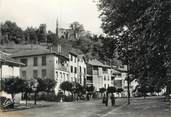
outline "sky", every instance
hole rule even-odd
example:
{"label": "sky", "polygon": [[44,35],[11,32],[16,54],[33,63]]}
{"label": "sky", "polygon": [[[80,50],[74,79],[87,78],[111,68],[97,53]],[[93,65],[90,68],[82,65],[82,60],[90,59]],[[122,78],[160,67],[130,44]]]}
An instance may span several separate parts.
{"label": "sky", "polygon": [[17,23],[17,25],[24,29],[29,26],[37,27],[41,24],[45,24],[47,25],[47,29],[52,31],[55,32],[56,22],[57,17],[58,19],[60,28],[68,28],[71,23],[75,21],[77,21],[84,26],[85,30],[86,30],[90,31],[95,34],[99,34],[102,33],[102,29],[100,28],[101,22],[100,18],[97,16],[99,16],[99,12],[97,9],[96,3],[92,2],[95,0],[0,0],[0,22],[2,23],[8,20],[12,21]]}

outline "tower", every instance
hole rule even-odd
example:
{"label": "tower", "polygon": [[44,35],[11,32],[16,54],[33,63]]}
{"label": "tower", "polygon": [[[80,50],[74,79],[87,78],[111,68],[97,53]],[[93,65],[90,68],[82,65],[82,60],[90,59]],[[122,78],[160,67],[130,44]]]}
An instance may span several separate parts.
{"label": "tower", "polygon": [[56,36],[58,40],[59,38],[59,29],[58,18],[56,20]]}
{"label": "tower", "polygon": [[1,24],[0,25],[0,45],[2,42],[2,35]]}

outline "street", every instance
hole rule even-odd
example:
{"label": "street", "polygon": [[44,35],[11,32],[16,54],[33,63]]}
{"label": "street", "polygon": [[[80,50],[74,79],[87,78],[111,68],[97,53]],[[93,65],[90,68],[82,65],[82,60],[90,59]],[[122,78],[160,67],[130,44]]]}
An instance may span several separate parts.
{"label": "street", "polygon": [[60,103],[46,102],[42,102],[42,104],[46,106],[42,107],[39,107],[22,110],[9,112],[1,112],[1,117],[8,117],[12,115],[14,117],[170,117],[171,113],[171,109],[170,111],[169,108],[168,102],[164,102],[163,99],[154,97],[147,97],[146,99],[140,98],[132,99],[131,101],[131,105],[128,106],[126,103],[126,99],[117,99],[117,104],[115,107],[111,107],[110,102],[108,107],[101,103],[101,100],[93,100],[86,102],[66,102]]}

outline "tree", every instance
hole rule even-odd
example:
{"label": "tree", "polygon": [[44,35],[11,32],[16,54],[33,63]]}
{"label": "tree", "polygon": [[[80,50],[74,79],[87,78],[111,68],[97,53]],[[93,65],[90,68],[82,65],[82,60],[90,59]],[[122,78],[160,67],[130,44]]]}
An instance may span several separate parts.
{"label": "tree", "polygon": [[87,85],[86,90],[90,93],[94,92],[95,87],[93,86],[88,86]]}
{"label": "tree", "polygon": [[73,30],[74,34],[74,38],[77,39],[78,39],[79,36],[82,31],[84,31],[84,29],[83,25],[76,21],[72,23],[71,22],[70,28]]}
{"label": "tree", "polygon": [[53,92],[56,85],[56,81],[53,79],[45,79],[43,80],[44,84],[45,90],[47,93],[48,94],[50,93],[48,92]]}
{"label": "tree", "polygon": [[116,91],[118,94],[119,96],[119,92],[120,93],[124,91],[123,88],[117,88]]}
{"label": "tree", "polygon": [[18,78],[13,78],[5,79],[4,83],[5,87],[4,86],[4,91],[10,94],[11,94],[13,100],[15,95],[16,94],[24,91],[25,87],[24,82],[25,81],[21,79],[17,77]]}
{"label": "tree", "polygon": [[[142,0],[111,0],[113,1],[100,0],[98,5],[100,12],[101,10],[102,27],[104,31],[107,35],[111,37],[115,40],[117,40],[117,51],[119,56],[118,58],[123,62],[121,63],[125,64],[129,66],[128,75],[133,73],[134,78],[138,79],[139,84],[144,84],[145,82],[149,82],[152,84],[160,84],[160,86],[165,85],[168,80],[166,78],[166,73],[167,69],[166,64],[168,63],[170,54],[168,54],[171,48],[169,47],[170,41],[169,36],[170,38],[170,30],[171,26],[170,17],[170,9],[171,9],[169,0],[161,1],[163,0],[150,0],[146,1]],[[129,89],[128,92],[129,95]]]}
{"label": "tree", "polygon": [[1,25],[1,27],[2,35],[6,38],[4,38],[3,42],[8,42],[6,43],[13,42],[18,44],[22,42],[23,40],[24,35],[22,29],[20,27],[19,28],[15,22],[7,21],[5,23]]}
{"label": "tree", "polygon": [[60,90],[61,88],[64,92],[65,95],[65,91],[68,91],[72,93],[73,84],[72,83],[68,81],[65,81],[61,83],[60,86]]}
{"label": "tree", "polygon": [[36,34],[37,29],[32,27],[27,27],[25,31],[24,30],[25,39],[25,43],[38,44],[38,39],[37,32]]}
{"label": "tree", "polygon": [[107,88],[107,93],[111,93],[112,94],[116,92],[116,88],[111,86]]}
{"label": "tree", "polygon": [[106,88],[102,87],[104,88],[100,88],[99,91],[101,94],[101,98],[102,96],[102,95],[106,90]]}

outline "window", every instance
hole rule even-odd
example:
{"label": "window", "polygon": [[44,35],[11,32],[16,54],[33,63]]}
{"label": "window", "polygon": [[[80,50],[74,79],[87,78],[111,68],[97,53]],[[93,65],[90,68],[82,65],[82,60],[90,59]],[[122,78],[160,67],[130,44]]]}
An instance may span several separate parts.
{"label": "window", "polygon": [[73,56],[71,54],[71,61],[73,61]]}
{"label": "window", "polygon": [[58,72],[56,72],[56,76],[58,79]]}
{"label": "window", "polygon": [[106,77],[104,75],[104,79],[106,82]]}
{"label": "window", "polygon": [[73,66],[71,66],[71,73],[73,73]]}
{"label": "window", "polygon": [[104,84],[104,88],[106,88],[106,84]]}
{"label": "window", "polygon": [[84,68],[84,74],[86,74],[86,68]]}
{"label": "window", "polygon": [[38,71],[37,70],[33,70],[33,78],[37,78],[38,76]]}
{"label": "window", "polygon": [[42,69],[42,78],[45,78],[46,76],[46,69]]}
{"label": "window", "polygon": [[35,57],[33,59],[33,66],[37,66],[38,64],[38,59],[39,58]]}
{"label": "window", "polygon": [[109,83],[108,86],[109,88]]}
{"label": "window", "polygon": [[42,56],[42,64],[43,66],[46,65],[46,56]]}
{"label": "window", "polygon": [[82,71],[81,69],[81,65],[80,67],[80,75]]}
{"label": "window", "polygon": [[77,68],[75,66],[75,73],[77,73]]}
{"label": "window", "polygon": [[22,78],[26,79],[26,71],[22,71],[21,74],[22,74]]}
{"label": "window", "polygon": [[77,58],[75,56],[75,64],[77,62]]}
{"label": "window", "polygon": [[26,67],[27,65],[27,59],[20,59],[20,62],[25,64]]}
{"label": "window", "polygon": [[60,77],[62,80],[62,73],[61,71],[60,74],[61,77]]}
{"label": "window", "polygon": [[64,82],[66,80],[65,77],[65,73],[63,73]]}

